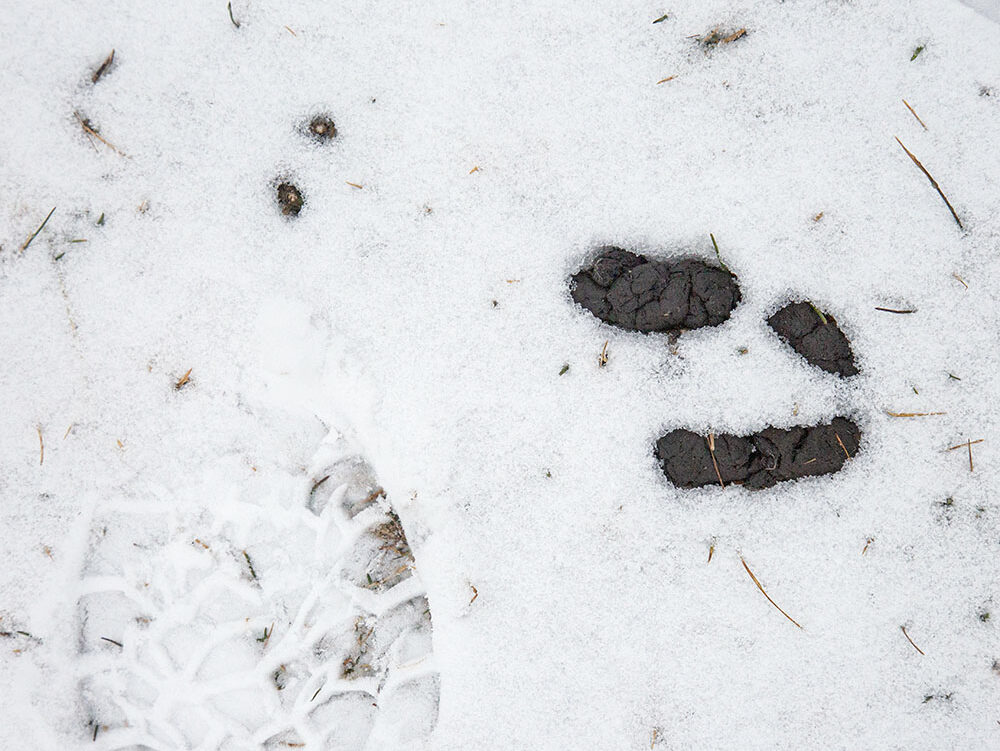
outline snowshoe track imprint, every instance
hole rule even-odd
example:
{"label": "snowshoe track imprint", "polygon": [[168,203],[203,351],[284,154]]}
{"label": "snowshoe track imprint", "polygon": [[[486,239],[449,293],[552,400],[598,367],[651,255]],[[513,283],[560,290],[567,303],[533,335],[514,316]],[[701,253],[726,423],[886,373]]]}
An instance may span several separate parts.
{"label": "snowshoe track imprint", "polygon": [[81,733],[99,749],[370,749],[419,747],[436,725],[439,681],[431,649],[431,614],[405,531],[366,461],[333,432],[321,447],[297,502],[276,508],[269,498],[233,498],[211,503],[164,498],[138,503],[122,499],[103,501],[94,511],[77,597],[79,653],[75,670],[83,712]]}
{"label": "snowshoe track imprint", "polygon": [[[592,262],[570,278],[571,299],[603,322],[622,329],[644,333],[666,333],[675,338],[687,330],[724,324],[743,297],[737,277],[727,269],[690,256],[669,260],[654,260],[614,246],[601,246]],[[749,436],[702,434],[681,428],[670,431],[658,439],[653,452],[667,480],[681,488],[737,484],[753,490],[768,488],[784,481],[836,473],[858,453],[862,431],[853,420],[837,416],[830,423],[782,429],[770,426]],[[850,344],[833,317],[806,300],[787,304],[767,319],[769,327],[810,365],[846,379],[859,373]]]}

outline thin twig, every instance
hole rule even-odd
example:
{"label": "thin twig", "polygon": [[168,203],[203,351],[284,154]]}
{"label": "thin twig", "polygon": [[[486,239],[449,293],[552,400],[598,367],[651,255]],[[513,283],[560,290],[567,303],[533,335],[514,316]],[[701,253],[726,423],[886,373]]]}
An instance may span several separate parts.
{"label": "thin twig", "polygon": [[121,648],[123,648],[123,644],[122,643],[110,638],[101,636],[101,639],[117,646]]}
{"label": "thin twig", "polygon": [[23,253],[39,233],[41,232],[56,209],[56,207],[53,207],[40,225],[25,242],[19,249],[19,253]]}
{"label": "thin twig", "polygon": [[954,446],[949,447],[944,451],[949,451],[984,442],[986,439],[978,439],[961,443]]}
{"label": "thin twig", "polygon": [[741,561],[745,569],[757,587],[769,602],[785,616],[789,620],[800,629],[804,628],[779,606],[775,602],[766,592],[757,578],[746,563],[745,559],[741,555]]}
{"label": "thin twig", "polygon": [[95,72],[92,75],[92,83],[96,84],[107,71],[113,62],[115,54],[115,50],[113,48],[111,52],[108,56]]}
{"label": "thin twig", "polygon": [[900,625],[900,627],[904,635],[912,646],[922,655],[926,655],[914,642],[907,632],[905,626]]}
{"label": "thin twig", "polygon": [[958,281],[967,289],[968,289],[968,285],[957,273],[953,273],[952,276]]}
{"label": "thin twig", "polygon": [[678,76],[675,74],[662,79],[658,81],[657,80],[657,85],[668,82],[675,79]]}
{"label": "thin twig", "polygon": [[240,22],[236,21],[233,15],[232,7],[232,3],[228,1],[227,6],[228,10],[230,19],[232,23],[237,29],[241,26]]}
{"label": "thin twig", "polygon": [[81,117],[78,112],[74,112],[74,116],[78,119],[83,129],[87,134],[96,138],[115,152],[121,156],[127,157],[127,155],[105,139],[89,125],[88,121]]}
{"label": "thin twig", "polygon": [[473,595],[469,602],[470,606],[478,597],[478,589],[473,585],[470,582],[469,585],[473,592]]}
{"label": "thin twig", "polygon": [[845,445],[837,432],[835,432],[835,437],[838,443],[844,452],[847,460],[851,460],[852,458]]}
{"label": "thin twig", "polygon": [[964,230],[964,227],[957,213],[944,193],[937,182],[915,155],[907,149],[903,143],[896,136],[895,139],[914,163],[921,170],[944,201],[949,209],[960,229]]}
{"label": "thin twig", "polygon": [[875,307],[875,310],[885,312],[897,314],[909,314],[917,312],[915,309],[893,309],[882,307]]}
{"label": "thin twig", "polygon": [[887,411],[887,415],[891,417],[904,418],[944,415],[948,413],[944,412],[909,412],[899,413]]}
{"label": "thin twig", "polygon": [[911,105],[904,99],[902,99],[904,104],[911,113],[917,120],[925,130],[929,130],[926,125],[915,111]]}
{"label": "thin twig", "polygon": [[724,488],[726,487],[721,476],[721,473],[718,466],[715,455],[715,437],[713,433],[710,433],[707,438],[710,454],[717,477],[721,487]]}

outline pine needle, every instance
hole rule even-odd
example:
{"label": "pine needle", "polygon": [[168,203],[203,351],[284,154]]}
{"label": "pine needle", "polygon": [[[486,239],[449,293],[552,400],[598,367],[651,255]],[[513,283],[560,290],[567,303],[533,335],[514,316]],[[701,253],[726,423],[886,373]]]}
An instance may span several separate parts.
{"label": "pine needle", "polygon": [[42,230],[45,226],[56,209],[56,207],[53,207],[40,225],[31,235],[19,249],[19,253],[23,253],[35,238]]}
{"label": "pine needle", "polygon": [[760,591],[770,603],[790,621],[800,629],[804,628],[782,609],[766,592],[757,578],[746,563],[745,559],[741,555],[741,561],[746,571]]}
{"label": "pine needle", "polygon": [[929,130],[926,125],[915,111],[911,105],[904,99],[901,100],[907,108],[925,130]]}
{"label": "pine needle", "polygon": [[935,179],[933,177],[916,156],[911,152],[907,148],[896,136],[895,139],[914,163],[924,174],[944,201],[960,229],[964,230],[964,227],[957,213]]}
{"label": "pine needle", "polygon": [[902,418],[907,418],[929,416],[945,415],[947,412],[907,412],[899,413],[887,411],[887,415],[891,417]]}
{"label": "pine needle", "polygon": [[726,487],[721,476],[721,473],[718,466],[715,455],[715,437],[713,433],[710,433],[707,438],[708,445],[713,464],[719,483],[722,488]]}
{"label": "pine needle", "polygon": [[900,627],[904,635],[912,646],[922,655],[926,655],[914,642],[907,632],[905,626],[900,625]]}

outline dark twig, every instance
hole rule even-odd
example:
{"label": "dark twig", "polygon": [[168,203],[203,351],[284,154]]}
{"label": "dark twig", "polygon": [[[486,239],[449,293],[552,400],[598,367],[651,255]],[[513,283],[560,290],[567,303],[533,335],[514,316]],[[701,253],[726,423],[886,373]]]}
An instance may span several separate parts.
{"label": "dark twig", "polygon": [[107,71],[110,67],[114,59],[115,53],[113,48],[111,52],[108,56],[95,72],[92,75],[92,83],[96,84]]}
{"label": "dark twig", "polygon": [[913,115],[925,130],[929,130],[926,125],[915,111],[911,105],[904,99],[902,101],[907,108]]}
{"label": "dark twig", "polygon": [[960,229],[964,230],[964,227],[957,213],[935,179],[913,153],[908,150],[897,136],[895,139],[914,163],[921,170],[944,201],[949,209]]}
{"label": "dark twig", "polygon": [[237,21],[235,19],[233,15],[232,7],[232,3],[228,1],[227,7],[229,14],[230,19],[233,25],[238,29],[240,28],[241,24]]}
{"label": "dark twig", "polygon": [[875,310],[885,312],[897,314],[909,314],[917,312],[915,309],[893,309],[882,307],[875,307]]}

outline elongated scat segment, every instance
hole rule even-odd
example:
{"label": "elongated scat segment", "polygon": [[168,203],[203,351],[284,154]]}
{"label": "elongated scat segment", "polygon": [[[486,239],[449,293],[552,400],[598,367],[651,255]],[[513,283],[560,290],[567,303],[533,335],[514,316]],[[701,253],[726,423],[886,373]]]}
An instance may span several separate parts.
{"label": "elongated scat segment", "polygon": [[860,440],[860,430],[854,422],[846,418],[836,417],[830,423],[784,429],[770,427],[746,437],[727,434],[714,435],[714,452],[707,437],[684,429],[673,430],[659,439],[655,447],[655,455],[666,477],[675,485],[682,488],[691,488],[721,484],[738,484],[751,489],[764,489],[781,482],[811,476],[832,474],[840,470],[849,459],[857,453]]}
{"label": "elongated scat segment", "polygon": [[727,319],[742,297],[735,275],[720,267],[713,266],[698,258],[687,257],[664,260],[651,259],[614,246],[599,248],[599,253],[591,264],[571,277],[571,293],[574,301],[606,323],[628,330],[646,333],[680,331],[721,324]]}
{"label": "elongated scat segment", "polygon": [[768,319],[769,326],[801,356],[811,364],[824,370],[846,378],[858,373],[850,343],[837,324],[833,316],[828,313],[821,314],[811,302],[797,302],[786,305]]}

